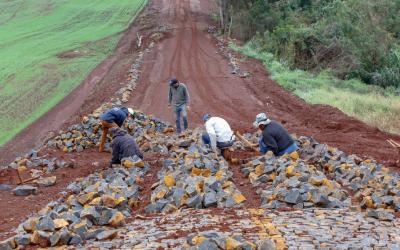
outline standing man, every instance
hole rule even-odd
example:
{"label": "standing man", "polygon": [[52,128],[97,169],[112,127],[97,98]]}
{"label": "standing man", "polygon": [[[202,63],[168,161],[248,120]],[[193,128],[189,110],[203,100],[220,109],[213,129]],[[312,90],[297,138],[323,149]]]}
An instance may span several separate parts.
{"label": "standing man", "polygon": [[222,118],[218,117],[213,117],[209,114],[203,115],[203,122],[205,123],[206,133],[203,133],[202,137],[204,144],[209,144],[216,154],[217,152],[217,148],[220,149],[222,154],[224,155],[224,150],[229,147],[233,145],[235,138],[234,134],[229,125],[227,121]]}
{"label": "standing man", "polygon": [[109,129],[115,127],[121,127],[128,116],[129,114],[134,115],[134,113],[133,109],[124,107],[115,107],[111,109],[110,109],[103,113],[100,117],[103,131],[100,142],[99,148],[99,152],[103,152],[106,139],[107,135]]}
{"label": "standing man", "polygon": [[175,109],[176,121],[176,128],[178,133],[181,133],[181,129],[180,118],[182,114],[184,127],[185,131],[188,127],[188,123],[187,112],[190,109],[189,104],[190,97],[187,88],[185,84],[179,82],[177,79],[174,78],[169,81],[170,88],[169,89],[169,102],[168,107],[170,107],[172,103],[173,104]]}
{"label": "standing man", "polygon": [[114,127],[110,129],[110,134],[111,134],[113,138],[112,145],[112,159],[110,163],[110,167],[114,164],[121,164],[121,160],[124,158],[132,157],[137,156],[141,159],[143,160],[143,154],[140,150],[133,137],[126,132],[126,131],[121,128],[117,127]]}
{"label": "standing man", "polygon": [[258,128],[262,131],[262,135],[259,141],[260,152],[264,154],[269,151],[273,152],[275,156],[281,156],[285,154],[289,154],[297,150],[298,148],[296,144],[289,134],[283,126],[277,122],[268,118],[265,113],[261,113],[256,116],[255,122],[253,123],[254,127]]}

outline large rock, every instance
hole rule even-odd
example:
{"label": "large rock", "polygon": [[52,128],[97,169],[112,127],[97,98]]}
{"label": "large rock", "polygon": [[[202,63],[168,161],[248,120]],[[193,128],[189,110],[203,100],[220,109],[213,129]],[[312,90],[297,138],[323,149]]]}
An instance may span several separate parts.
{"label": "large rock", "polygon": [[55,176],[50,176],[52,177],[41,178],[35,181],[35,183],[37,183],[39,187],[46,187],[55,185],[57,177]]}
{"label": "large rock", "polygon": [[204,206],[204,207],[208,208],[209,207],[216,207],[218,203],[217,202],[217,198],[215,193],[213,192],[207,192],[204,197],[204,202],[203,200]]}
{"label": "large rock", "polygon": [[27,196],[32,194],[36,194],[38,191],[39,190],[35,187],[28,185],[22,185],[17,187],[13,190],[14,194],[18,196]]}
{"label": "large rock", "polygon": [[100,233],[96,235],[96,239],[99,240],[108,240],[112,239],[116,237],[118,233],[118,230],[106,230],[102,232],[100,232]]}
{"label": "large rock", "polygon": [[188,207],[193,208],[201,208],[201,206],[202,200],[200,195],[196,195],[192,197],[188,199],[187,199],[186,203]]}
{"label": "large rock", "polygon": [[291,204],[297,204],[303,202],[303,200],[300,191],[296,189],[295,189],[288,191],[284,199],[285,202]]}
{"label": "large rock", "polygon": [[40,219],[38,225],[37,223],[36,228],[37,230],[53,232],[55,231],[55,225],[53,221],[50,217],[46,216]]}

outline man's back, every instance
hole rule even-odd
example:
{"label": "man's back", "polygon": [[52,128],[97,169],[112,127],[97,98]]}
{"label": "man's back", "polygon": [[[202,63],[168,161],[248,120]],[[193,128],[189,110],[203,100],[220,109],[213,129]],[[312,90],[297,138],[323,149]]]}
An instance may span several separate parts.
{"label": "man's back", "polygon": [[222,118],[218,117],[211,117],[205,124],[207,132],[212,134],[214,130],[214,132],[219,142],[224,142],[231,141],[232,139],[233,133],[230,126],[227,121]]}
{"label": "man's back", "polygon": [[115,123],[120,127],[121,127],[128,114],[128,109],[124,107],[115,107],[111,109],[102,114],[100,118],[110,123],[116,122]]}
{"label": "man's back", "polygon": [[135,141],[134,138],[125,131],[121,129],[117,128],[116,128],[113,139],[112,144],[113,156],[112,160],[112,164],[119,164],[121,160],[122,159],[126,157],[131,157],[135,155],[136,155],[142,159],[143,159],[143,155]]}
{"label": "man's back", "polygon": [[294,142],[290,135],[282,125],[277,122],[272,120],[270,124],[269,123],[263,131],[263,140],[265,144],[273,150],[275,154],[276,154],[285,149],[294,143]]}

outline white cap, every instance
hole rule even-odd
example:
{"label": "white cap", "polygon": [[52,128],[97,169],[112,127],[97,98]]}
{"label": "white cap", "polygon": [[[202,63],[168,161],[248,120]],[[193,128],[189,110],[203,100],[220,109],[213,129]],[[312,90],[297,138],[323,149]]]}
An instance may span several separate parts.
{"label": "white cap", "polygon": [[270,119],[268,119],[267,115],[265,113],[261,113],[256,116],[256,120],[254,121],[253,126],[257,128],[258,127],[260,126],[258,125],[266,125],[270,123],[271,122]]}

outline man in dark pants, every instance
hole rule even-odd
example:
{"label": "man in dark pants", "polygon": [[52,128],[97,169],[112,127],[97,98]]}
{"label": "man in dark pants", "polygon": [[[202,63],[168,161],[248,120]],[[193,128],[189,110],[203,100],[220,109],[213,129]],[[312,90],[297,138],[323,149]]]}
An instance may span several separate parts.
{"label": "man in dark pants", "polygon": [[169,94],[168,98],[169,102],[168,107],[170,107],[172,103],[173,104],[175,109],[176,121],[176,128],[178,133],[182,132],[181,131],[181,129],[180,118],[182,114],[183,119],[184,129],[186,130],[188,127],[187,110],[189,110],[190,109],[189,104],[190,97],[187,88],[185,84],[181,83],[176,79],[174,78],[169,81],[170,88],[169,89]]}
{"label": "man in dark pants", "polygon": [[109,129],[115,127],[121,127],[128,116],[130,113],[133,117],[134,112],[133,109],[124,107],[115,107],[111,109],[110,109],[103,113],[100,117],[103,131],[100,141],[99,148],[99,152],[103,152],[104,148],[104,146],[107,135]]}
{"label": "man in dark pants", "polygon": [[113,164],[121,164],[121,160],[124,158],[137,156],[142,159],[143,159],[143,155],[135,141],[135,139],[124,130],[118,127],[114,127],[109,130],[110,133],[113,137],[112,146],[112,159],[110,163],[110,167]]}
{"label": "man in dark pants", "polygon": [[296,144],[289,134],[286,130],[282,125],[275,121],[268,119],[265,113],[261,113],[256,116],[255,122],[253,123],[254,127],[258,128],[262,131],[262,135],[259,141],[260,152],[264,154],[269,151],[271,151],[277,156],[281,156],[285,154],[289,154],[297,150],[298,148]]}

